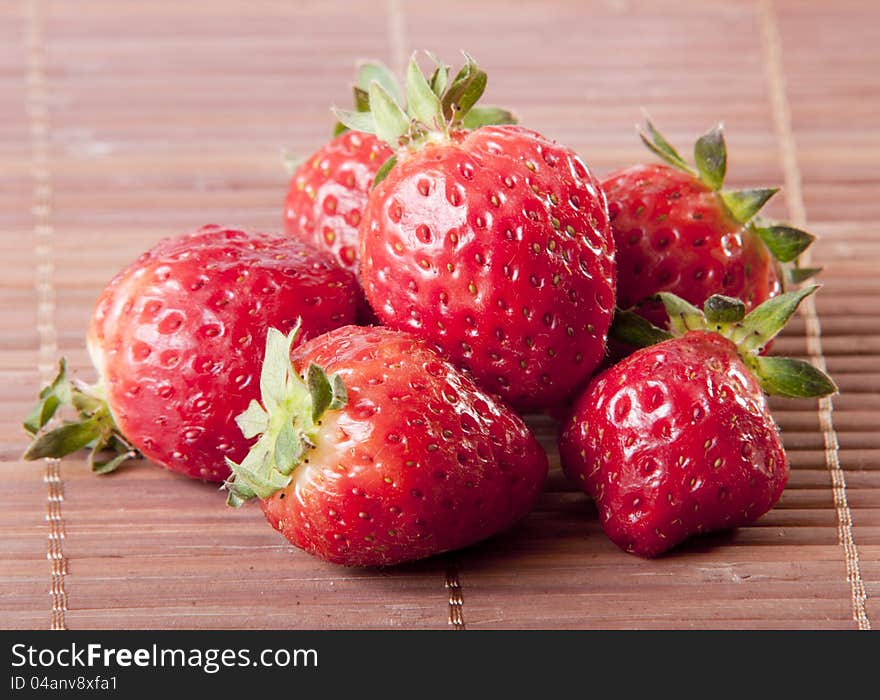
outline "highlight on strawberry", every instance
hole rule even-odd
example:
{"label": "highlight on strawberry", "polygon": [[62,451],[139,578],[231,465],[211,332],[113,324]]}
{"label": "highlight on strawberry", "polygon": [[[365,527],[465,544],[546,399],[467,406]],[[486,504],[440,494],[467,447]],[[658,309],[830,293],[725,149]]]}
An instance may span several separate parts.
{"label": "highlight on strawberry", "polygon": [[546,455],[519,416],[440,356],[423,339],[392,329],[346,326],[296,347],[297,328],[287,334],[269,329],[260,382],[261,393],[236,420],[247,440],[257,439],[248,455],[238,463],[228,459],[232,474],[226,485],[232,507],[257,497],[269,523],[296,546],[329,561],[352,566],[379,566],[414,560],[475,543],[508,528],[530,510],[542,488],[548,468]]}
{"label": "highlight on strawberry", "polygon": [[[299,320],[300,342],[355,320],[357,284],[352,273],[339,267],[329,255],[288,237],[207,226],[195,233],[163,240],[118,274],[99,296],[86,337],[89,353],[100,378],[94,387],[69,379],[63,359],[56,379],[40,393],[40,401],[24,423],[33,440],[24,459],[59,458],[91,445],[89,462],[94,472],[107,474],[129,459],[142,455],[171,470],[205,481],[222,481],[230,474],[223,458],[242,459],[249,447],[233,420],[257,394],[256,386],[267,323],[289,331]],[[78,417],[55,426],[51,420],[63,405],[74,410]]]}
{"label": "highlight on strawberry", "polygon": [[820,397],[837,390],[831,378],[804,360],[760,355],[763,348],[777,335],[803,299],[817,290],[816,285],[769,299],[747,314],[745,302],[716,294],[707,300],[702,310],[667,292],[658,295],[670,320],[671,331],[656,328],[630,310],[619,313],[614,325],[614,336],[631,345],[649,344],[595,378],[578,399],[569,418],[564,422],[559,443],[563,467],[570,480],[595,499],[603,530],[621,549],[646,557],[656,556],[694,535],[750,524],[774,506],[787,483],[789,465],[776,424],[770,415],[765,394],[793,397]]}
{"label": "highlight on strawberry", "polygon": [[460,366],[468,369],[482,386],[522,410],[540,409],[560,402],[584,384],[602,360],[615,302],[614,244],[609,225],[605,198],[598,181],[575,152],[523,127],[495,123],[506,118],[503,110],[476,106],[488,79],[471,57],[452,78],[447,66],[438,62],[428,79],[413,56],[406,75],[406,106],[377,80],[370,84],[368,112],[338,112],[340,120],[353,130],[376,134],[394,148],[397,155],[379,171],[360,226],[360,275],[368,300],[379,319],[389,327],[408,330],[436,344]]}
{"label": "highlight on strawberry", "polygon": [[671,292],[693,304],[702,305],[713,293],[741,299],[748,311],[783,291],[787,283],[797,284],[816,274],[820,269],[798,267],[798,258],[815,239],[812,235],[797,228],[760,217],[759,212],[779,188],[726,189],[727,149],[721,124],[713,128],[696,141],[693,152],[695,166],[690,165],[648,119],[645,131],[639,132],[644,144],[665,162],[661,164],[639,164],[609,175],[602,183],[608,198],[611,225],[617,248],[619,308],[632,308],[658,326],[667,327],[667,314],[655,295],[662,291]]}

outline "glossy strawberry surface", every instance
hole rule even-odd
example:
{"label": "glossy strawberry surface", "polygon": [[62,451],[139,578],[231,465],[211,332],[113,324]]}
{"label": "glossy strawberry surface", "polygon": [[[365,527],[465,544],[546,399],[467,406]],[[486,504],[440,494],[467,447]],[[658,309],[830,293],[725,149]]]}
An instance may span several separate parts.
{"label": "glossy strawberry surface", "polygon": [[293,364],[303,372],[311,362],[343,377],[349,398],[345,408],[324,414],[314,446],[297,468],[289,486],[262,503],[268,521],[295,545],[335,563],[366,566],[393,564],[465,546],[504,530],[529,511],[540,491],[547,472],[547,456],[520,418],[503,403],[478,387],[418,337],[385,328],[344,327],[306,343],[293,352]]}
{"label": "glossy strawberry surface", "polygon": [[220,481],[230,475],[223,458],[241,459],[249,448],[233,419],[259,394],[259,372],[268,324],[288,331],[301,317],[303,341],[354,320],[357,288],[353,275],[336,264],[330,256],[287,236],[249,233],[209,226],[196,233],[162,241],[115,277],[97,301],[88,333],[88,349],[100,376],[110,408],[119,430],[145,456],[174,471],[204,480]]}
{"label": "glossy strawberry surface", "polygon": [[667,317],[660,303],[644,301],[659,291],[669,291],[698,306],[714,293],[741,299],[749,310],[782,291],[780,268],[762,241],[727,212],[718,193],[710,189],[696,177],[665,164],[635,165],[611,175],[602,184],[607,196],[612,229],[616,243],[618,274],[618,304],[622,309],[639,305],[638,311],[655,324],[666,326]]}
{"label": "glossy strawberry surface", "polygon": [[604,530],[616,544],[627,551],[646,557],[656,556],[695,534],[737,527],[753,522],[776,504],[786,484],[789,468],[781,441],[759,384],[740,358],[733,343],[716,334],[698,331],[640,350],[594,379],[576,402],[572,414],[564,424],[559,445],[563,466],[570,479],[594,498]]}
{"label": "glossy strawberry surface", "polygon": [[521,410],[552,406],[572,393],[589,378],[602,359],[614,305],[615,268],[613,240],[609,229],[605,198],[598,183],[576,153],[529,130],[514,126],[493,126],[454,135],[403,159],[375,189],[368,202],[361,228],[361,275],[367,297],[379,318],[390,327],[409,330],[437,344],[458,364],[469,369],[484,388],[497,393]]}
{"label": "glossy strawberry surface", "polygon": [[348,131],[336,137],[306,159],[293,174],[285,202],[284,229],[288,234],[331,252],[344,267],[357,271],[358,229],[372,184],[378,169],[393,153],[389,146],[371,134]]}

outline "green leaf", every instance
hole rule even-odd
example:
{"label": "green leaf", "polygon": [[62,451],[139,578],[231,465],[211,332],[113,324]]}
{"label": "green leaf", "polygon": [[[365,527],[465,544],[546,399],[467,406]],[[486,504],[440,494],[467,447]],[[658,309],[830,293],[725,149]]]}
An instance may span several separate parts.
{"label": "green leaf", "polygon": [[694,148],[694,157],[701,181],[715,191],[722,187],[726,171],[727,152],[723,132],[723,127],[719,124],[698,139]]}
{"label": "green leaf", "polygon": [[70,422],[38,436],[31,444],[23,456],[24,459],[30,461],[42,458],[60,458],[82,449],[101,436],[102,432],[102,425],[100,419],[94,418],[78,422]]}
{"label": "green leaf", "polygon": [[[332,132],[332,136],[335,138],[349,130],[350,129],[341,122],[337,121],[334,125]],[[293,175],[295,171],[296,167],[292,170],[288,167],[288,163],[285,159],[284,163],[285,167],[289,175]]]}
{"label": "green leaf", "polygon": [[798,258],[815,240],[815,236],[802,230],[784,224],[775,224],[771,225],[756,225],[752,227],[765,244],[773,256],[780,262],[790,262]]}
{"label": "green leaf", "polygon": [[477,71],[465,90],[461,93],[457,100],[451,102],[455,116],[454,121],[462,119],[472,108],[480,98],[485,90],[487,83],[487,74],[482,71]]}
{"label": "green leaf", "polygon": [[820,267],[805,268],[795,267],[790,267],[785,268],[785,275],[788,282],[794,285],[799,284],[815,276],[821,272],[824,269]]}
{"label": "green leaf", "polygon": [[72,388],[67,376],[67,368],[66,361],[63,357],[59,362],[57,376],[39,392],[39,403],[30,411],[23,424],[26,431],[32,436],[37,434],[54,416],[61,405],[70,405],[72,401]]}
{"label": "green leaf", "polygon": [[295,467],[299,465],[305,451],[303,441],[291,421],[284,421],[275,436],[274,455],[274,469],[284,476],[290,475]]}
{"label": "green leaf", "polygon": [[385,161],[382,166],[378,169],[374,178],[372,185],[374,187],[384,180],[396,164],[397,160],[397,156],[393,156]]}
{"label": "green leaf", "polygon": [[513,113],[507,110],[501,108],[490,106],[475,106],[466,113],[461,121],[461,125],[465,128],[470,130],[474,130],[483,126],[505,124],[517,124],[517,119]]}
{"label": "green leaf", "polygon": [[813,285],[802,289],[786,293],[769,299],[750,312],[734,331],[730,338],[739,346],[741,354],[758,352],[765,347],[768,342],[780,332],[803,300],[818,290],[819,285]]}
{"label": "green leaf", "polygon": [[[353,88],[353,101],[356,113],[367,113],[370,111],[369,102],[369,96],[367,90],[356,85]],[[356,123],[364,127],[355,130],[374,133],[374,123],[369,119],[365,119]],[[341,121],[338,121],[334,126],[333,133],[333,137],[337,137],[351,128]]]}
{"label": "green leaf", "polygon": [[337,372],[330,376],[332,397],[328,408],[331,410],[337,410],[346,406],[348,402],[348,398],[347,389],[342,378]]}
{"label": "green leaf", "polygon": [[332,111],[341,124],[347,128],[356,131],[374,134],[377,130],[373,114],[369,112],[352,111],[333,108]]}
{"label": "green leaf", "polygon": [[709,324],[713,325],[735,323],[742,321],[745,316],[745,305],[741,300],[721,295],[713,295],[706,300],[703,307],[703,312]]}
{"label": "green leaf", "polygon": [[685,300],[669,292],[662,292],[657,295],[662,302],[669,317],[672,330],[679,335],[684,335],[687,331],[705,329],[706,325],[706,320],[701,310],[691,304]]}
{"label": "green leaf", "polygon": [[725,205],[733,217],[742,224],[747,223],[764,205],[774,195],[778,192],[780,188],[754,188],[741,190],[721,191],[720,195]]}
{"label": "green leaf", "polygon": [[[284,475],[276,468],[275,451],[277,436],[266,433],[258,440],[239,465],[230,460],[226,460],[233,472],[233,476],[230,481],[239,487],[244,486],[260,498],[268,498],[280,489],[286,487],[291,481],[290,474]],[[243,497],[244,489],[238,488],[237,493]]]}
{"label": "green leaf", "polygon": [[251,400],[246,410],[237,416],[236,415],[235,421],[243,435],[247,439],[251,439],[264,432],[268,429],[269,421],[269,416],[256,400]]}
{"label": "green leaf", "polygon": [[333,390],[330,382],[324,370],[316,364],[311,363],[307,371],[307,385],[312,398],[312,420],[316,423],[329,407],[333,397]]}
{"label": "green leaf", "polygon": [[[89,455],[88,462],[90,468],[93,473],[103,475],[113,472],[128,460],[138,458],[140,454],[115,436],[111,434],[108,439],[101,439]],[[102,459],[102,455],[107,455],[106,459]]]}
{"label": "green leaf", "polygon": [[696,173],[679,154],[676,150],[662,135],[655,127],[650,119],[646,118],[647,135],[642,129],[638,129],[639,136],[645,145],[658,156],[669,164],[689,174],[696,175]]}
{"label": "green leaf", "polygon": [[442,104],[444,117],[450,122],[459,120],[470,110],[483,94],[487,83],[487,74],[481,70],[470,56],[465,54],[466,62],[445,92],[441,100]]}
{"label": "green leaf", "polygon": [[252,497],[267,498],[290,483],[293,472],[303,460],[308,446],[313,446],[320,431],[318,420],[328,409],[342,407],[338,396],[346,392],[337,374],[329,378],[323,369],[314,364],[309,365],[305,380],[296,372],[291,359],[291,347],[299,328],[299,324],[288,336],[273,328],[267,330],[265,359],[260,379],[263,406],[254,400],[235,420],[247,439],[259,436],[241,463],[226,460],[233,474],[226,484],[230,491],[228,503],[236,507]]}
{"label": "green leaf", "polygon": [[374,81],[379,83],[395,102],[401,103],[402,97],[399,85],[393,73],[383,64],[377,61],[369,61],[359,65],[357,73],[356,86],[366,93],[370,93],[370,87]]}
{"label": "green leaf", "polygon": [[631,310],[622,310],[618,309],[615,313],[612,325],[609,332],[616,340],[627,345],[639,348],[656,344],[672,338],[672,334],[655,326],[637,313]]}
{"label": "green leaf", "polygon": [[266,346],[260,379],[260,391],[264,407],[268,413],[272,413],[286,400],[286,379],[290,366],[290,354],[292,345],[299,331],[301,323],[299,319],[295,327],[287,337],[276,328],[269,328],[267,332]]}
{"label": "green leaf", "polygon": [[106,410],[106,401],[101,397],[87,391],[83,391],[75,387],[71,387],[70,398],[69,402],[81,416],[90,416],[96,414],[102,410]]}
{"label": "green leaf", "polygon": [[369,101],[369,94],[367,90],[356,85],[353,89],[353,99],[356,112],[368,112],[370,108]]}
{"label": "green leaf", "polygon": [[435,95],[442,97],[448,82],[448,67],[439,63],[433,73],[430,80],[430,86]]}
{"label": "green leaf", "polygon": [[[105,400],[102,387],[81,385],[68,379],[66,363],[63,358],[59,363],[59,372],[52,382],[40,392],[40,403],[29,415],[25,422],[25,428],[34,438],[24,455],[24,459],[59,458],[91,445],[92,449],[87,462],[94,472],[101,474],[114,470],[126,460],[139,457],[140,453],[127,442],[114,422]],[[66,422],[56,428],[44,431],[60,407],[69,406],[76,410],[79,419]]]}
{"label": "green leaf", "polygon": [[234,508],[240,508],[249,500],[255,498],[256,494],[248,488],[242,485],[237,483],[233,480],[225,481],[223,485],[227,492],[226,506]]}
{"label": "green leaf", "polygon": [[44,398],[30,411],[23,424],[23,426],[30,435],[36,435],[52,418],[61,404],[57,397],[53,393]]}
{"label": "green leaf", "polygon": [[[446,89],[442,97],[442,101],[444,108],[444,112],[448,107],[448,102],[452,102],[452,97],[446,97],[454,90],[459,92],[461,88],[469,79],[474,68],[468,60],[459,70]],[[451,116],[451,112],[446,115],[449,119]]]}
{"label": "green leaf", "polygon": [[324,369],[314,363],[309,366],[307,373],[307,382],[312,399],[312,419],[316,424],[328,410],[337,410],[345,406],[347,402],[347,390],[342,379],[337,373],[328,377]]}
{"label": "green leaf", "polygon": [[401,137],[407,133],[410,127],[410,120],[398,103],[380,83],[374,81],[369,88],[371,111],[375,124],[375,132],[378,137],[396,149],[399,145]]}
{"label": "green leaf", "polygon": [[755,358],[755,371],[764,390],[767,394],[798,398],[809,398],[825,396],[836,392],[837,388],[832,379],[826,374],[807,362],[798,359],[782,357],[759,357]]}
{"label": "green leaf", "polygon": [[92,451],[89,456],[88,463],[92,472],[98,475],[105,475],[115,471],[126,462],[139,456],[137,452],[130,452],[118,453],[106,460],[99,460],[99,453]]}
{"label": "green leaf", "polygon": [[433,128],[440,128],[443,124],[443,117],[441,103],[437,95],[433,92],[424,75],[419,67],[414,52],[407,67],[406,84],[407,108],[408,113],[421,123]]}

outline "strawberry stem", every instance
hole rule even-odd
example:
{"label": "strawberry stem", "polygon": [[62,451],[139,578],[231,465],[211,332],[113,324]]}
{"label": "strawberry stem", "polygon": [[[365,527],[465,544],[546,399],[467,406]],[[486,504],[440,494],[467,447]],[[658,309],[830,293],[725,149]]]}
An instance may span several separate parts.
{"label": "strawberry stem", "polygon": [[260,378],[261,402],[252,400],[247,409],[235,419],[245,438],[257,440],[241,463],[225,459],[233,474],[223,485],[228,491],[227,504],[236,508],[254,497],[265,499],[290,484],[295,470],[314,446],[322,418],[328,411],[339,410],[347,404],[347,391],[339,374],[327,375],[323,368],[311,363],[304,378],[294,368],[290,357],[292,346],[301,328],[299,322],[287,336],[273,327],[268,330],[263,365]]}
{"label": "strawberry stem", "polygon": [[694,148],[694,158],[700,178],[706,185],[717,191],[721,189],[726,173],[727,150],[723,132],[723,126],[720,124],[710,130],[696,141]]}
{"label": "strawberry stem", "polygon": [[[646,129],[637,129],[641,140],[656,155],[673,167],[697,178],[705,185],[717,193],[724,207],[734,220],[745,226],[761,239],[775,259],[781,263],[795,262],[793,269],[797,269],[797,259],[815,239],[813,235],[785,224],[767,223],[755,219],[756,215],[772,196],[778,192],[779,188],[750,188],[739,190],[723,190],[727,167],[727,148],[721,123],[717,125],[698,138],[694,146],[694,170],[646,116]],[[802,281],[811,275],[792,274]]]}
{"label": "strawberry stem", "polygon": [[670,165],[684,172],[697,177],[698,173],[693,169],[670,143],[665,138],[661,133],[654,125],[650,119],[646,117],[646,131],[637,127],[638,133],[644,145],[656,155]]}
{"label": "strawberry stem", "polygon": [[615,338],[625,343],[643,347],[694,331],[713,332],[725,337],[736,345],[738,352],[748,367],[757,377],[765,392],[772,395],[804,398],[819,397],[834,393],[837,389],[832,379],[811,364],[794,358],[764,357],[760,355],[764,348],[783,328],[803,300],[818,290],[818,284],[768,299],[746,315],[743,301],[715,294],[706,301],[702,310],[673,294],[665,292],[657,294],[656,299],[662,302],[669,317],[671,334],[657,328],[631,310],[620,310],[616,313],[611,332]]}
{"label": "strawberry stem", "polygon": [[807,232],[785,224],[779,224],[760,221],[755,221],[752,228],[759,236],[776,259],[782,263],[795,261],[815,240],[815,236]]}
{"label": "strawberry stem", "polygon": [[486,87],[487,75],[469,55],[465,54],[465,64],[450,81],[449,68],[429,53],[436,66],[429,79],[419,66],[414,52],[407,67],[405,88],[406,106],[403,105],[397,83],[384,66],[379,71],[376,64],[368,64],[370,69],[359,74],[356,92],[356,111],[333,109],[343,127],[375,134],[394,148],[415,151],[428,143],[448,139],[452,131],[463,128],[473,129],[492,124],[506,124],[517,123],[512,112],[495,107],[475,107]]}
{"label": "strawberry stem", "polygon": [[725,206],[735,220],[743,224],[747,224],[755,216],[771,197],[778,192],[780,188],[750,188],[748,189],[723,191],[719,193]]}
{"label": "strawberry stem", "polygon": [[[29,461],[45,458],[60,458],[90,446],[89,465],[94,473],[105,474],[113,471],[126,461],[140,456],[118,429],[99,385],[90,386],[72,381],[68,378],[66,361],[62,358],[59,363],[59,371],[53,381],[40,392],[38,403],[24,421],[24,428],[34,438],[22,458]],[[78,416],[77,420],[68,420],[54,428],[49,425],[61,407],[69,407],[75,410]]]}

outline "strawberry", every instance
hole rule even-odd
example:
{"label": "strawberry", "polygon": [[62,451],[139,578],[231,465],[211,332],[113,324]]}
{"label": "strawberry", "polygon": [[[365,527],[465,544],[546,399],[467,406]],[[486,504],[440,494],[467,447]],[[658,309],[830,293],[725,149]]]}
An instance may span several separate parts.
{"label": "strawberry", "polygon": [[833,381],[804,360],[760,356],[760,351],[782,327],[804,297],[817,290],[815,286],[769,299],[746,316],[744,302],[718,295],[708,298],[703,312],[673,294],[660,293],[676,336],[650,327],[631,311],[614,322],[630,342],[642,336],[662,342],[639,350],[595,378],[576,402],[560,436],[560,453],[565,474],[595,500],[604,531],[621,549],[646,557],[656,556],[695,534],[738,527],[752,522],[774,506],[786,485],[789,468],[779,433],[769,412],[765,393],[799,397],[821,396],[835,391]]}
{"label": "strawberry", "polygon": [[230,505],[238,506],[250,498],[259,498],[268,522],[296,546],[331,562],[359,566],[389,565],[463,547],[504,530],[528,512],[541,489],[548,469],[546,455],[518,416],[440,356],[426,342],[407,333],[385,328],[342,327],[291,350],[297,330],[286,336],[275,328],[269,331],[261,380],[262,402],[253,401],[237,420],[246,438],[259,437],[247,457],[239,464],[229,461],[233,474],[227,484]]}
{"label": "strawberry", "polygon": [[[782,292],[785,275],[779,263],[791,263],[813,242],[814,236],[787,225],[768,222],[755,217],[760,209],[778,189],[764,188],[732,191],[722,190],[728,154],[720,124],[697,140],[694,150],[695,168],[691,167],[648,120],[647,133],[639,132],[644,143],[667,163],[637,165],[612,174],[603,181],[617,251],[619,308],[632,308],[660,327],[668,324],[665,311],[654,295],[665,290],[699,306],[715,293],[742,299],[747,311]],[[788,268],[788,279],[799,282],[816,273],[816,269]]]}
{"label": "strawberry", "polygon": [[[342,122],[336,124],[334,139],[302,162],[293,174],[285,204],[284,229],[287,233],[320,247],[330,249],[343,265],[358,272],[358,230],[369,193],[382,166],[392,167],[394,150],[376,135],[360,131],[349,131]],[[400,90],[395,78],[385,66],[378,62],[366,62],[360,66],[354,88],[355,114],[369,112],[369,87],[375,80],[396,100],[400,100]],[[374,324],[378,321],[364,298],[359,303],[359,317],[365,325]],[[504,110],[495,110],[489,115],[484,114],[485,122],[510,122],[514,117]]]}
{"label": "strawberry", "polygon": [[[393,154],[391,148],[375,135],[349,131],[340,123],[332,140],[302,161],[293,173],[285,204],[283,222],[285,232],[317,247],[329,249],[344,267],[357,271],[358,228],[367,198],[378,170]],[[368,109],[368,91],[371,80],[378,80],[396,94],[398,90],[394,78],[382,64],[371,61],[360,66],[354,92],[356,107],[362,111]]]}
{"label": "strawberry", "polygon": [[285,203],[284,231],[319,248],[328,248],[343,266],[357,270],[357,252],[358,228],[370,189],[379,167],[392,155],[391,149],[374,135],[348,131],[337,136],[306,159],[294,173]]}
{"label": "strawberry", "polygon": [[[88,350],[101,379],[95,388],[68,382],[63,361],[59,378],[41,394],[41,402],[24,426],[37,438],[26,454],[27,459],[63,456],[93,443],[92,469],[102,473],[113,469],[137,452],[174,471],[202,480],[221,481],[230,474],[223,458],[241,459],[249,448],[232,421],[257,394],[261,348],[265,342],[267,322],[288,330],[301,318],[301,341],[354,321],[357,284],[352,274],[336,265],[329,255],[282,235],[253,234],[209,225],[193,234],[163,240],[116,276],[99,297],[88,332]],[[61,403],[73,405],[81,419],[47,432],[41,432]]]}
{"label": "strawberry", "polygon": [[[518,409],[538,409],[560,402],[588,379],[602,359],[614,305],[615,266],[613,245],[604,196],[597,181],[576,153],[527,129],[511,125],[481,125],[467,121],[470,109],[485,87],[486,76],[470,59],[442,95],[435,94],[413,58],[407,74],[407,113],[378,84],[371,85],[371,112],[349,123],[353,127],[375,132],[398,146],[395,165],[370,195],[361,224],[361,277],[368,300],[382,322],[393,328],[409,330],[439,345],[457,364],[468,369],[483,387],[498,394]],[[458,125],[471,123],[473,131],[462,132]]]}

